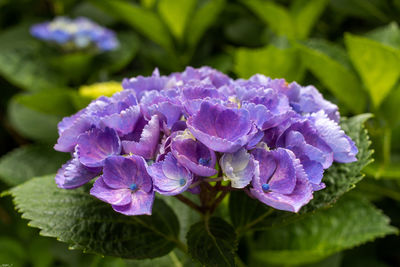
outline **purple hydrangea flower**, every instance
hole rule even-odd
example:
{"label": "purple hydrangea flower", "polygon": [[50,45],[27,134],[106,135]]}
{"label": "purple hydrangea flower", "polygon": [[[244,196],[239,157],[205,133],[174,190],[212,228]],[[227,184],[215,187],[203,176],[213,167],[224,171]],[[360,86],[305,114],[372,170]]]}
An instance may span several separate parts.
{"label": "purple hydrangea flower", "polygon": [[307,177],[298,159],[296,159],[294,154],[289,150],[281,148],[271,151],[260,148],[256,148],[252,153],[258,165],[258,169],[252,181],[252,187],[250,190],[251,194],[262,202],[274,208],[294,212],[298,212],[301,207],[309,202],[312,198],[312,187],[308,181]]}
{"label": "purple hydrangea flower", "polygon": [[151,215],[151,211],[154,199],[153,182],[147,171],[147,165],[144,159],[138,156],[133,155],[128,157],[118,156],[110,157],[106,159],[103,171],[103,175],[97,179],[89,193],[101,200],[111,204],[114,210],[125,215],[142,215],[144,214]]}
{"label": "purple hydrangea flower", "polygon": [[66,17],[56,17],[53,21],[36,24],[31,27],[30,31],[32,36],[49,42],[53,42],[59,44],[67,50],[77,50],[90,48],[92,46],[96,48],[100,51],[108,51],[115,50],[119,45],[119,43],[114,32],[95,23],[87,18],[81,17],[75,19],[71,19]]}
{"label": "purple hydrangea flower", "polygon": [[178,163],[175,157],[170,153],[168,153],[163,161],[155,163],[149,167],[149,173],[153,180],[154,185],[154,189],[161,194],[166,195],[176,195],[186,191],[192,182],[193,178],[193,174],[187,169]]}
{"label": "purple hydrangea flower", "polygon": [[[272,79],[258,74],[247,80],[233,80],[221,73],[208,67],[197,69],[188,67],[184,72],[162,77],[156,69],[150,77],[137,76],[123,81],[124,90],[109,97],[101,97],[91,102],[86,108],[71,116],[63,119],[58,126],[59,136],[55,150],[73,153],[73,157],[57,173],[56,182],[59,187],[69,189],[77,188],[99,175],[91,190],[92,195],[112,205],[115,211],[128,215],[151,214],[155,192],[165,195],[177,195],[187,191],[199,195],[203,202],[223,195],[213,190],[244,190],[262,202],[277,209],[296,212],[312,199],[313,192],[324,188],[323,178],[324,170],[330,167],[333,161],[344,163],[356,161],[357,148],[354,143],[341,129],[338,123],[339,117],[337,106],[329,102],[312,86],[302,87],[296,83],[287,84],[283,79]],[[96,33],[88,32],[80,36],[83,45],[87,34],[94,38],[102,38]],[[216,181],[216,186],[203,184]],[[206,205],[199,208],[201,212],[207,209]],[[221,180],[230,181],[224,184]]]}
{"label": "purple hydrangea flower", "polygon": [[247,110],[243,109],[228,108],[222,105],[218,104],[213,105],[208,102],[202,102],[199,112],[188,119],[187,124],[192,134],[201,142],[214,151],[231,153],[235,152],[247,144],[250,139],[255,135],[257,131],[250,120],[250,115]]}

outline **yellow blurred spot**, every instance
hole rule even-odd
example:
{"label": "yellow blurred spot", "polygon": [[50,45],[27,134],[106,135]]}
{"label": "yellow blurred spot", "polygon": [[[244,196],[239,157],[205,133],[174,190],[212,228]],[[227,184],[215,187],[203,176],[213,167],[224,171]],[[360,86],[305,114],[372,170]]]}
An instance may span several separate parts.
{"label": "yellow blurred spot", "polygon": [[116,93],[122,91],[122,87],[120,82],[112,81],[108,81],[110,82],[94,83],[96,84],[81,86],[79,89],[79,94],[82,96],[90,98],[95,99],[101,96],[111,96]]}
{"label": "yellow blurred spot", "polygon": [[241,108],[241,104],[239,99],[235,96],[231,96],[227,99],[232,103],[237,104],[239,110]]}

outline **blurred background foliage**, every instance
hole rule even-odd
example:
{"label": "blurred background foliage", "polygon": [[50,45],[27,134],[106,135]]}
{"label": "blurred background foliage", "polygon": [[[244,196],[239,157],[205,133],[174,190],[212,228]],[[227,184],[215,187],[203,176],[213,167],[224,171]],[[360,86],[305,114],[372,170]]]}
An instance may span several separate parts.
{"label": "blurred background foliage", "polygon": [[[57,137],[56,125],[61,118],[75,112],[99,95],[110,94],[121,89],[113,81],[120,82],[122,78],[150,74],[156,66],[164,74],[183,70],[188,64],[195,67],[209,65],[234,77],[247,78],[257,72],[275,78],[285,78],[288,82],[295,81],[303,85],[313,84],[330,100],[339,105],[342,116],[371,113],[375,116],[366,123],[373,143],[375,161],[365,169],[367,176],[352,193],[366,197],[391,218],[391,225],[400,226],[400,131],[400,30],[398,25],[400,18],[400,0],[140,0],[135,1],[115,0],[0,0],[0,154],[0,190],[3,191],[32,177],[54,173],[66,159],[65,155],[52,150]],[[79,251],[68,251],[66,245],[49,238],[39,236],[36,229],[29,228],[15,211],[9,198],[0,198],[0,263],[12,263],[16,266],[170,266],[178,263],[170,256],[153,261],[135,262],[84,254]],[[63,53],[30,36],[28,26],[60,15],[73,17],[84,16],[116,31],[121,44],[119,50],[96,55],[81,53]],[[330,257],[311,266],[400,266],[400,238],[392,235],[340,253],[331,246]],[[272,255],[265,251],[268,237],[264,232],[253,246],[258,251],[252,259],[248,259],[245,240],[240,241],[239,252],[241,258],[255,266],[284,262],[291,254]]]}

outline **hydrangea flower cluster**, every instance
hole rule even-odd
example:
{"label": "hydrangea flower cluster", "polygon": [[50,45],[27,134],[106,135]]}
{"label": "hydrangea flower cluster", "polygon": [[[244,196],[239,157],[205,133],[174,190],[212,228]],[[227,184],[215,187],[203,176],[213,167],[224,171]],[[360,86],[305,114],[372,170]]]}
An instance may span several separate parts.
{"label": "hydrangea flower cluster", "polygon": [[75,19],[71,19],[66,17],[56,17],[53,21],[36,24],[31,27],[30,31],[33,36],[39,39],[55,43],[67,50],[81,50],[94,47],[100,51],[108,51],[116,49],[119,44],[115,34],[112,30],[105,28],[84,17],[79,17]]}
{"label": "hydrangea flower cluster", "polygon": [[57,172],[56,183],[60,188],[71,189],[78,187],[97,177],[90,192],[94,196],[112,205],[115,211],[128,215],[151,214],[155,192],[164,195],[177,195],[187,191],[201,195],[210,181],[225,181],[224,190],[244,190],[251,196],[276,209],[296,212],[311,200],[314,192],[325,187],[322,181],[324,171],[334,162],[345,163],[356,161],[357,147],[338,125],[339,115],[337,106],[325,100],[314,86],[303,87],[295,82],[289,84],[282,79],[273,79],[257,74],[247,80],[241,79],[234,80],[222,73],[208,67],[196,69],[189,67],[185,71],[161,77],[157,69],[149,78],[140,76],[122,81],[123,90],[110,97],[101,97],[91,102],[86,108],[71,116],[63,119],[58,125],[59,137],[55,150],[72,153],[72,158]]}

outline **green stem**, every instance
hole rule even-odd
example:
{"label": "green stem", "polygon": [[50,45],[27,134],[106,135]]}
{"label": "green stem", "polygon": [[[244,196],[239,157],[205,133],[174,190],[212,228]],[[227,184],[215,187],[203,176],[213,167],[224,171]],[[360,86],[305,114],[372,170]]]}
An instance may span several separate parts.
{"label": "green stem", "polygon": [[180,240],[179,239],[175,239],[174,242],[176,245],[178,249],[179,249],[186,254],[188,254],[188,249],[186,245],[187,244],[185,244]]}
{"label": "green stem", "polygon": [[173,262],[175,267],[183,267],[183,266],[179,259],[176,255],[174,251],[171,251],[169,254],[170,257],[172,261]]}
{"label": "green stem", "polygon": [[386,165],[390,164],[391,152],[391,144],[392,130],[389,128],[385,128],[383,135],[383,161],[384,165]]}
{"label": "green stem", "polygon": [[203,209],[195,203],[188,198],[184,196],[181,194],[173,196],[185,204],[202,214],[204,213]]}
{"label": "green stem", "polygon": [[241,227],[237,230],[238,236],[240,236],[244,234],[246,232],[252,227],[263,220],[264,219],[273,213],[274,210],[272,209],[270,209],[262,215],[257,218],[254,220],[245,225],[246,226]]}

